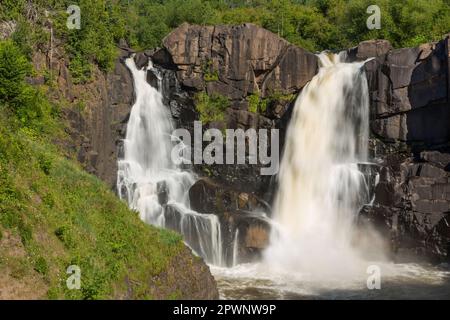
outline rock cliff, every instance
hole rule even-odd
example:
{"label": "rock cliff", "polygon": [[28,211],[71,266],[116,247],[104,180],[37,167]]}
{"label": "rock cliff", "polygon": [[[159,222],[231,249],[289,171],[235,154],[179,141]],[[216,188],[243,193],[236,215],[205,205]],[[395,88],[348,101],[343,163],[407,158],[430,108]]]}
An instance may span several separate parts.
{"label": "rock cliff", "polygon": [[[449,36],[440,42],[421,45],[415,48],[393,49],[389,42],[382,40],[365,41],[347,51],[348,61],[372,59],[365,63],[370,95],[371,154],[377,163],[375,171],[379,174],[373,206],[364,207],[360,216],[371,220],[391,242],[392,249],[398,259],[413,259],[426,258],[437,262],[448,259],[450,236],[449,218],[450,206],[450,125]],[[200,118],[195,106],[195,97],[199,92],[223,96],[230,102],[222,122],[213,121],[204,128],[280,128],[281,146],[295,98],[302,88],[317,73],[317,56],[289,43],[268,31],[251,24],[236,26],[199,26],[183,24],[164,39],[162,48],[135,54],[137,65],[144,66],[150,57],[163,76],[162,84],[165,102],[169,108],[176,126],[193,130],[193,121]],[[193,186],[190,193],[191,202],[199,210],[220,215],[229,236],[225,241],[230,243],[237,227],[241,239],[259,239],[258,241],[248,240],[248,248],[262,248],[267,238],[268,228],[261,219],[257,220],[263,227],[253,228],[255,218],[248,215],[255,200],[270,206],[276,186],[276,176],[260,176],[258,165],[196,165],[192,167],[202,179]],[[103,79],[101,89],[92,88],[92,103],[88,113],[69,115],[74,129],[75,145],[80,145],[79,158],[89,170],[114,186],[117,158],[133,96],[131,78],[124,66],[118,60],[114,72]],[[148,81],[156,86],[156,80],[150,75]]]}
{"label": "rock cliff", "polygon": [[367,41],[348,51],[350,59],[357,60],[373,59],[365,63],[365,67],[369,84],[371,108],[371,147],[372,155],[379,164],[379,182],[375,189],[375,200],[373,206],[364,208],[363,215],[374,221],[391,241],[392,248],[398,260],[415,260],[419,258],[435,261],[448,260],[450,255],[450,215],[450,87],[449,89],[450,67],[449,36],[436,43],[424,44],[415,48],[393,49],[387,41]]}

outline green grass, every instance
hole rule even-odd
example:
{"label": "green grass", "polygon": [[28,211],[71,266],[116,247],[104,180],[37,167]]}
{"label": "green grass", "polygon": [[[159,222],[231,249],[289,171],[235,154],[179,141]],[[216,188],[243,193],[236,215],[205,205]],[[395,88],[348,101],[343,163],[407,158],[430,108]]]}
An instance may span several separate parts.
{"label": "green grass", "polygon": [[[148,298],[147,286],[150,278],[164,271],[171,259],[180,251],[183,246],[180,236],[167,230],[161,230],[141,222],[136,212],[131,211],[97,178],[84,172],[76,163],[61,156],[57,147],[43,138],[36,138],[26,130],[14,127],[3,113],[0,117],[0,229],[2,234],[6,230],[20,237],[27,254],[26,258],[16,258],[6,257],[0,250],[0,270],[4,267],[9,267],[19,279],[35,271],[43,278],[48,287],[48,298],[89,299],[109,298],[126,291],[125,276],[132,282],[134,298]],[[70,290],[66,288],[67,267],[74,264],[81,268],[81,290]]]}

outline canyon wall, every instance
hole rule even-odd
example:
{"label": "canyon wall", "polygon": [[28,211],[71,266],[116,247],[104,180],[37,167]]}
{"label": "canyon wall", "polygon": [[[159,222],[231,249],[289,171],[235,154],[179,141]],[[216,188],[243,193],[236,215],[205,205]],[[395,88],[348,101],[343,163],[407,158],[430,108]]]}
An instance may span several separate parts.
{"label": "canyon wall", "polygon": [[[362,208],[361,217],[374,223],[391,245],[393,256],[398,260],[425,258],[434,261],[447,261],[450,241],[449,213],[450,209],[450,139],[449,36],[441,41],[413,48],[393,49],[389,42],[382,40],[365,41],[347,51],[347,61],[361,61],[371,58],[364,65],[369,85],[371,138],[369,148],[379,177],[373,205]],[[201,117],[195,106],[197,94],[225,97],[228,103],[222,118],[204,124],[204,129],[211,128],[255,128],[280,129],[280,157],[282,153],[285,132],[296,96],[319,69],[315,55],[291,44],[270,32],[251,24],[236,26],[199,26],[183,24],[164,39],[162,48],[137,53],[135,57],[138,66],[146,66],[149,56],[163,76],[162,87],[165,103],[170,110],[175,126],[193,130],[193,122]],[[260,165],[207,165],[203,164],[190,167],[201,178],[192,188],[190,194],[192,207],[201,212],[217,214],[221,219],[227,247],[231,246],[235,232],[239,229],[240,254],[250,260],[259,255],[267,243],[269,226],[265,220],[254,216],[251,212],[260,211],[269,212],[276,186],[276,176],[263,176],[259,175]],[[69,114],[79,158],[89,171],[97,175],[114,187],[117,158],[133,98],[132,79],[119,59],[113,72],[106,76],[100,88],[93,88],[92,98],[93,102],[88,111],[81,114]],[[158,80],[150,75],[148,80],[153,86],[158,86]],[[122,49],[122,58],[131,52]]]}
{"label": "canyon wall", "polygon": [[375,161],[380,165],[379,170],[380,180],[375,190],[375,201],[373,206],[364,208],[363,215],[376,223],[386,237],[390,239],[397,260],[414,260],[419,257],[434,261],[448,260],[450,245],[450,118],[450,68],[449,35],[441,41],[425,44],[415,48],[392,49],[388,41],[368,41],[361,43],[358,47],[348,50],[349,58],[355,60],[373,59],[365,63],[365,67],[369,84],[371,107],[371,130],[372,136],[370,148]]}

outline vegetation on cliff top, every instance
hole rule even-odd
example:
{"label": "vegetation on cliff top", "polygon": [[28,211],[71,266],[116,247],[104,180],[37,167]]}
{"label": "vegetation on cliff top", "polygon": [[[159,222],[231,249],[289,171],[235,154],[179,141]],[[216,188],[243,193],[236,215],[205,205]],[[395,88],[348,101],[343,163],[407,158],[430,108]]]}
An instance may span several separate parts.
{"label": "vegetation on cliff top", "polygon": [[[239,24],[249,22],[259,25],[278,34],[293,43],[312,51],[320,51],[326,49],[341,49],[353,46],[361,41],[375,38],[388,40],[396,47],[414,46],[429,41],[437,40],[450,31],[450,2],[446,0],[407,0],[403,1],[391,0],[378,0],[377,4],[381,10],[381,29],[369,30],[366,26],[367,8],[374,1],[368,0],[177,0],[82,0],[76,2],[81,7],[81,30],[69,30],[66,26],[67,14],[65,9],[74,2],[67,0],[36,0],[32,2],[24,0],[4,0],[0,5],[0,20],[17,20],[22,31],[16,35],[23,38],[20,42],[25,47],[48,40],[48,34],[43,33],[40,27],[48,24],[48,20],[52,21],[56,36],[64,41],[67,51],[70,55],[70,69],[75,79],[80,82],[89,80],[91,69],[91,63],[96,63],[104,70],[110,69],[115,58],[114,46],[123,38],[135,49],[149,49],[161,45],[161,40],[172,30],[184,22],[196,24]],[[34,27],[27,26],[32,21]]]}
{"label": "vegetation on cliff top", "polygon": [[[165,271],[173,258],[180,253],[184,246],[178,234],[146,225],[97,178],[84,172],[78,164],[66,157],[60,143],[64,141],[64,121],[59,115],[59,107],[46,100],[43,88],[38,89],[26,83],[25,77],[32,72],[31,66],[18,46],[11,41],[0,41],[0,285],[2,298],[55,298],[92,299],[118,297],[141,298],[152,298],[149,286],[151,278]],[[65,272],[70,264],[81,267],[81,290],[68,290],[66,280],[70,275]]]}

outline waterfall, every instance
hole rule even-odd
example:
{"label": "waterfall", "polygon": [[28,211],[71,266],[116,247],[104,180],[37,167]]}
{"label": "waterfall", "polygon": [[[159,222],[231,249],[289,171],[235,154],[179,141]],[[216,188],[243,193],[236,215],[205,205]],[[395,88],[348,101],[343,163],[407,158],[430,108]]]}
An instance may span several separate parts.
{"label": "waterfall", "polygon": [[351,269],[358,266],[359,254],[354,247],[355,236],[354,223],[361,206],[370,201],[364,174],[360,170],[360,165],[367,163],[368,125],[368,88],[365,74],[362,69],[363,63],[344,63],[339,56],[323,52],[319,56],[320,71],[303,89],[296,102],[287,132],[284,153],[279,174],[279,185],[274,208],[274,223],[276,227],[271,236],[271,243],[265,254],[265,260],[273,266],[287,270],[300,271],[321,276],[325,275],[351,272]]}
{"label": "waterfall", "polygon": [[[150,224],[160,227],[172,229],[182,234],[186,243],[209,263],[216,265],[223,265],[221,228],[217,216],[210,214],[200,214],[194,211],[190,210],[188,190],[196,180],[193,174],[174,165],[170,156],[172,148],[171,135],[173,128],[169,111],[163,103],[163,98],[160,91],[147,83],[147,72],[153,72],[159,80],[159,88],[162,88],[161,77],[150,61],[148,67],[140,70],[136,66],[134,58],[130,57],[126,60],[126,64],[133,76],[135,92],[135,102],[132,107],[124,141],[124,157],[118,161],[118,170],[117,187],[120,198],[126,200],[130,208],[138,211],[141,219]],[[159,198],[167,198],[165,202]]]}
{"label": "waterfall", "polygon": [[236,228],[235,234],[233,242],[232,262],[232,266],[236,266],[238,263],[238,259],[239,241],[239,230],[240,229]]}

